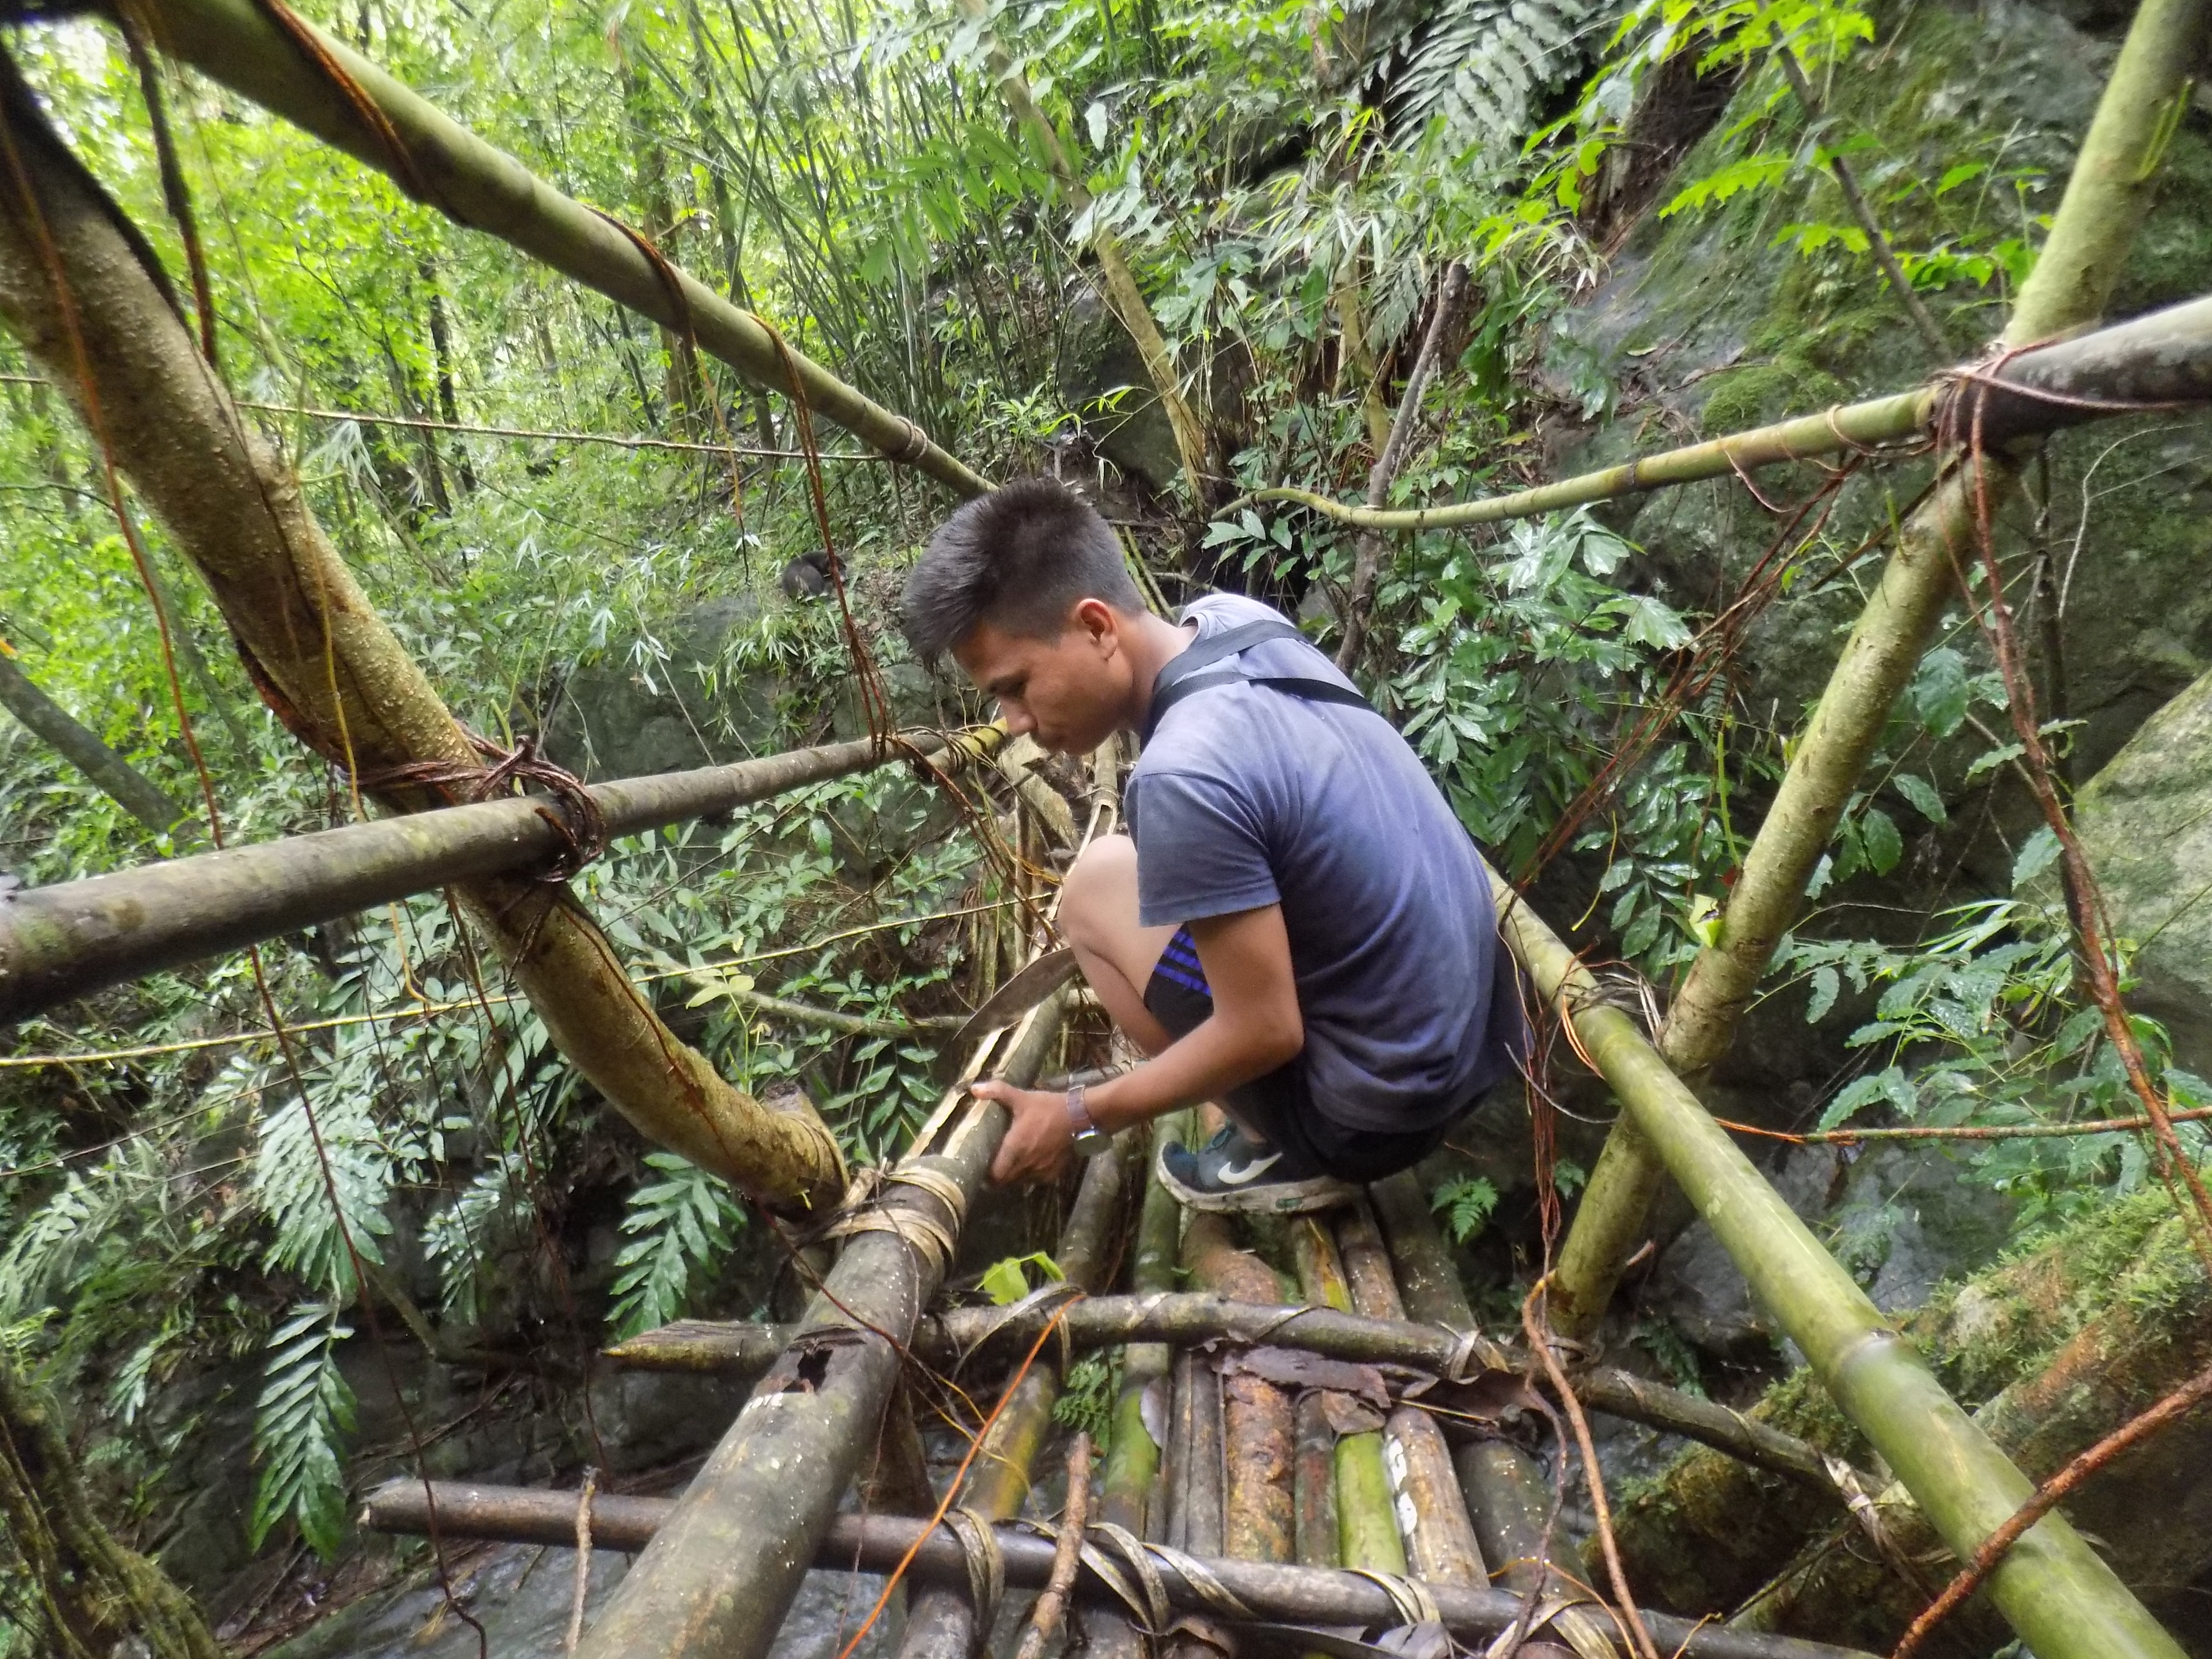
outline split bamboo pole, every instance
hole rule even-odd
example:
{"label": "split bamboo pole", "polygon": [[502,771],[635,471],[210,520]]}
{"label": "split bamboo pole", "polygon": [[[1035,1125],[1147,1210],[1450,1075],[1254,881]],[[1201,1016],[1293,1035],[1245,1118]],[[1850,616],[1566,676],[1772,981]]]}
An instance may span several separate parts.
{"label": "split bamboo pole", "polygon": [[[1212,440],[1185,393],[1171,349],[1160,329],[1117,236],[1109,226],[1094,222],[1087,240],[1097,262],[1108,302],[1135,345],[1170,429],[1177,456],[1195,500],[1203,507],[1219,485]],[[1078,219],[1091,212],[1092,199],[1054,120],[1037,105],[1024,75],[994,38],[988,46],[987,64],[1014,120],[1036,145],[1072,212]],[[961,0],[962,11],[972,20],[987,22],[991,12],[985,0]]]}
{"label": "split bamboo pole", "polygon": [[[548,866],[579,826],[556,798],[510,797],[399,816],[15,892],[0,910],[0,1021],[14,1020],[125,981],[246,946],[420,892],[495,876],[527,874]],[[988,726],[947,738],[935,732],[907,732],[890,751],[863,740],[807,748],[720,767],[611,781],[590,787],[610,839],[700,818],[918,753],[951,763],[990,750],[997,737]]]}
{"label": "split bamboo pole", "polygon": [[[1801,1350],[1831,1396],[1881,1453],[1951,1550],[1963,1561],[2033,1493],[2033,1486],[1942,1388],[1923,1361],[1709,1115],[1626,1012],[1601,1002],[1600,988],[1557,936],[1492,872],[1492,888],[1505,938],[1541,995],[1554,1006],[1748,1282],[1754,1295]],[[2014,1630],[2041,1659],[2179,1659],[2181,1650],[2065,1520],[2052,1514],[2025,1534],[1991,1575],[1990,1594]]]}
{"label": "split bamboo pole", "polygon": [[[1433,1583],[1486,1584],[1490,1577],[1457,1481],[1450,1449],[1436,1420],[1417,1407],[1399,1405],[1385,1423],[1385,1461],[1400,1530],[1414,1576]],[[1406,1312],[1386,1246],[1370,1206],[1363,1201],[1348,1207],[1337,1223],[1336,1242],[1355,1311],[1366,1317],[1402,1322]]]}
{"label": "split bamboo pole", "polygon": [[[1224,1469],[1222,1553],[1241,1559],[1288,1562],[1295,1557],[1295,1522],[1291,1481],[1293,1416],[1291,1397],[1283,1389],[1255,1375],[1231,1369],[1220,1376]],[[1274,1270],[1233,1242],[1227,1217],[1218,1213],[1195,1211],[1186,1219],[1182,1258],[1193,1281],[1226,1297],[1262,1300],[1279,1291]],[[1198,1366],[1212,1370],[1202,1356]]]}
{"label": "split bamboo pole", "polygon": [[[988,1522],[1018,1519],[1030,1491],[1030,1468],[1048,1437],[1064,1382],[1057,1363],[1042,1354],[1000,1406],[997,1419],[985,1437],[957,1504]],[[1097,1290],[1115,1264],[1126,1190],[1127,1158],[1123,1142],[1089,1159],[1054,1257],[1068,1281],[1087,1292]],[[974,1607],[965,1587],[931,1586],[909,1600],[907,1626],[898,1650],[900,1659],[968,1659],[980,1641],[987,1641],[996,1609]]]}
{"label": "split bamboo pole", "polygon": [[[1096,1518],[1140,1537],[1163,1537],[1152,1528],[1165,1519],[1160,1486],[1162,1446],[1155,1437],[1155,1423],[1164,1434],[1170,1407],[1171,1350],[1164,1343],[1131,1343],[1123,1347],[1121,1380],[1116,1398],[1109,1446],[1095,1492]],[[1174,1285],[1182,1219],[1181,1207],[1157,1177],[1157,1157],[1160,1146],[1182,1138],[1188,1115],[1178,1112],[1155,1121],[1136,1143],[1142,1159],[1142,1196],[1129,1281],[1137,1296],[1170,1291]],[[1095,1603],[1077,1611],[1083,1647],[1099,1659],[1142,1659],[1146,1649],[1142,1634],[1123,1612]]]}
{"label": "split bamboo pole", "polygon": [[[147,0],[137,9],[163,50],[392,179],[403,191],[463,226],[490,234],[680,336],[689,328],[702,349],[734,368],[756,386],[799,398],[817,416],[967,497],[984,493],[989,482],[942,449],[910,421],[882,407],[782,341],[760,319],[647,251],[614,222],[537,178],[516,159],[477,137],[351,48],[282,8],[282,0]],[[343,87],[326,65],[333,65],[351,84]],[[312,40],[319,64],[299,43]]]}
{"label": "split bamboo pole", "polygon": [[[1188,1578],[1172,1555],[1147,1554],[1171,1610],[1218,1615],[1212,1587],[1232,1595],[1251,1618],[1270,1623],[1383,1629],[1403,1622],[1397,1606],[1383,1586],[1358,1571],[1200,1556],[1195,1566],[1202,1584]],[[432,1501],[441,1536],[572,1547],[580,1498],[573,1492],[398,1479],[369,1494],[362,1511],[362,1524],[380,1531],[426,1533]],[[917,1517],[843,1513],[804,1542],[793,1571],[811,1564],[833,1571],[889,1571],[906,1561],[908,1577],[920,1581],[965,1583],[968,1559],[952,1532]],[[1871,1659],[1861,1651],[1816,1642],[1728,1629],[1647,1610],[1643,1615],[1656,1639],[1686,1659]],[[592,1536],[603,1547],[651,1552],[684,1500],[599,1493],[590,1499]],[[1481,1587],[1429,1586],[1447,1631],[1463,1639],[1487,1643],[1511,1626],[1524,1608],[1521,1596]],[[993,1528],[1010,1589],[1039,1589],[1048,1581],[1054,1543],[1022,1526],[1002,1524]],[[1075,1584],[1078,1595],[1094,1601],[1113,1594],[1087,1561]],[[1092,1553],[1114,1559],[1094,1538]]]}
{"label": "split bamboo pole", "polygon": [[[1534,517],[1592,503],[1785,464],[1934,438],[1943,424],[1947,406],[1963,395],[1956,378],[1939,378],[1926,386],[1713,439],[1506,495],[1422,508],[1386,509],[1341,502],[1294,486],[1261,489],[1227,503],[1217,517],[1260,501],[1301,505],[1352,527],[1383,532],[1461,529]],[[2104,418],[2121,411],[2051,401],[2053,396],[2121,404],[2196,404],[2212,398],[2212,314],[2200,298],[2081,337],[2040,344],[1972,380],[1984,396],[1984,441],[2001,445]],[[2033,344],[2040,335],[2008,332],[2008,339]]]}
{"label": "split bamboo pole", "polygon": [[[1382,1422],[1374,1426],[1337,1434],[1334,1454],[1335,1504],[1339,1531],[1338,1560],[1344,1567],[1404,1576],[1408,1571],[1407,1556],[1391,1492]],[[1303,1291],[1309,1304],[1342,1314],[1352,1313],[1352,1291],[1334,1241],[1320,1222],[1309,1214],[1293,1223],[1291,1238]]]}
{"label": "split bamboo pole", "polygon": [[0,704],[103,793],[110,798],[152,836],[161,836],[178,828],[192,815],[72,715],[26,674],[12,657],[0,649]]}
{"label": "split bamboo pole", "polygon": [[[919,1139],[866,1217],[882,1224],[853,1234],[802,1323],[800,1334],[753,1390],[743,1410],[578,1646],[577,1659],[759,1658],[767,1652],[892,1399],[905,1346],[945,1272],[967,1206],[980,1191],[1010,1120],[999,1103],[971,1099],[937,1135]],[[1068,997],[1065,988],[1030,1012],[1005,1042],[1000,1076],[1024,1087],[1038,1076],[1057,1042]]]}
{"label": "split bamboo pole", "polygon": [[[2033,431],[1990,428],[1985,406],[1978,432],[1990,453],[1948,457],[1934,491],[1903,526],[1878,587],[1850,636],[1729,892],[1717,939],[1700,951],[1671,1005],[1658,1048],[1677,1075],[1697,1076],[1719,1060],[1788,927],[1897,699],[1909,682],[1954,589],[1954,562],[1970,551],[1979,526],[2011,495],[2019,461],[2008,449]],[[2172,115],[2203,55],[2209,0],[2142,0],[2094,118],[2039,264],[2024,285],[2001,344],[2014,351],[2095,321],[2110,297],[2150,198]],[[1595,1166],[1559,1258],[1550,1315],[1561,1334],[1583,1340],[1594,1334],[1663,1177],[1662,1165],[1633,1114],[1624,1115]],[[2201,299],[2089,340],[2203,311],[2212,304]],[[2030,351],[2013,362],[2033,363],[2044,353]],[[2070,405],[2071,415],[2112,414]]]}
{"label": "split bamboo pole", "polygon": [[[127,222],[56,134],[4,52],[0,55],[0,319],[75,404],[107,465],[117,504],[126,477],[208,586],[266,700],[299,738],[392,805],[409,811],[438,804],[444,781],[480,778],[483,762],[423,673],[374,608],[302,499],[296,477],[252,434],[159,284]],[[832,1206],[844,1188],[844,1163],[835,1139],[811,1109],[775,1111],[730,1085],[666,1028],[563,884],[486,876],[460,888],[462,901],[538,1011],[562,1054],[642,1133],[778,1211]]]}
{"label": "split bamboo pole", "polygon": [[[1553,1503],[1552,1485],[1534,1456],[1503,1436],[1478,1435],[1462,1439],[1454,1449],[1454,1462],[1470,1519],[1492,1580],[1515,1593],[1542,1600],[1558,1583],[1547,1534]],[[1407,1312],[1413,1318],[1455,1331],[1474,1332],[1479,1325],[1416,1174],[1407,1170],[1369,1187],[1369,1200],[1387,1243]],[[1586,1606],[1565,1607],[1551,1626],[1580,1659],[1616,1659],[1611,1620]]]}

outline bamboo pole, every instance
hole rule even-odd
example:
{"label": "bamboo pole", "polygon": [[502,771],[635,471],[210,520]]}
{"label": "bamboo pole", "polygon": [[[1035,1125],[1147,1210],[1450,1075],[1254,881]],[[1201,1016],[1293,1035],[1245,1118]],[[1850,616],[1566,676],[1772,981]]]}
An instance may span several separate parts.
{"label": "bamboo pole", "polygon": [[[1493,872],[1492,885],[1506,939],[1542,996],[1553,1005],[1749,1283],[1754,1295],[1797,1345],[1830,1395],[1884,1457],[1948,1547],[1963,1560],[2034,1491],[1985,1432],[1947,1395],[1911,1343],[1900,1335],[1709,1115],[1624,1011],[1601,1003],[1598,985],[1559,940]],[[1990,1594],[2017,1632],[2042,1659],[2179,1659],[2181,1650],[2068,1522],[2054,1514],[2027,1532],[1991,1577]]]}
{"label": "bamboo pole", "polygon": [[[1451,1454],[1440,1427],[1425,1410],[1400,1404],[1385,1423],[1385,1462],[1399,1527],[1414,1575],[1431,1583],[1485,1584],[1490,1577],[1456,1479]],[[1335,1243],[1346,1272],[1354,1310],[1365,1317],[1402,1322],[1405,1311],[1384,1241],[1370,1207],[1363,1201],[1348,1207],[1338,1221]]]}
{"label": "bamboo pole", "polygon": [[813,413],[967,497],[985,492],[989,482],[943,450],[909,420],[885,410],[776,337],[763,322],[672,265],[654,260],[617,225],[536,177],[514,157],[477,137],[351,48],[294,15],[288,20],[364,97],[375,123],[276,21],[280,7],[244,0],[147,0],[141,12],[163,50],[393,179],[403,191],[460,224],[495,236],[680,336],[689,323],[701,349],[729,364],[757,386],[799,397]]}
{"label": "bamboo pole", "polygon": [[[1479,501],[1421,508],[1382,509],[1340,502],[1308,490],[1285,486],[1259,490],[1226,504],[1218,517],[1255,501],[1293,502],[1358,529],[1408,532],[1465,528],[1532,517],[1662,488],[1938,435],[1948,402],[1960,395],[1953,380],[1939,379],[1926,386],[1713,439],[1530,489]],[[2124,410],[2055,403],[2036,392],[2118,403],[2200,403],[2212,398],[2212,309],[2200,298],[2079,338],[2058,341],[2024,352],[1972,384],[1984,396],[1984,440],[1994,446],[2111,416]],[[2008,342],[2033,343],[2039,335],[2008,333]],[[2159,3],[2197,5],[2202,0],[2159,0]]]}
{"label": "bamboo pole", "polygon": [[[1094,222],[1087,240],[1097,262],[1109,305],[1135,344],[1170,428],[1177,455],[1195,499],[1203,507],[1219,484],[1212,461],[1213,447],[1204,425],[1184,393],[1172,350],[1160,330],[1116,234],[1109,226]],[[1094,203],[1053,120],[1037,106],[1024,76],[994,38],[988,46],[987,64],[1010,113],[1035,143],[1073,214],[1079,217],[1091,212]],[[972,20],[987,21],[990,12],[985,0],[961,0],[962,11]]]}
{"label": "bamboo pole", "polygon": [[[1295,1559],[1295,1522],[1291,1473],[1293,1432],[1292,1402],[1285,1389],[1249,1373],[1232,1371],[1220,1377],[1224,1463],[1222,1553],[1242,1559],[1286,1562]],[[1264,1299],[1278,1290],[1273,1270],[1233,1243],[1227,1218],[1218,1213],[1194,1211],[1185,1224],[1182,1257],[1193,1281],[1224,1295],[1248,1300]],[[1200,1368],[1212,1370],[1201,1358]]]}
{"label": "bamboo pole", "polygon": [[[1261,1343],[1436,1375],[1449,1375],[1461,1360],[1464,1324],[1437,1325],[1372,1318],[1323,1307],[1243,1303],[1207,1293],[1154,1293],[1089,1298],[1066,1310],[1060,1329],[1078,1352],[1123,1345]],[[1585,1402],[1593,1408],[1711,1446],[1746,1462],[1832,1491],[1820,1453],[1805,1441],[1679,1390],[1599,1366],[1580,1373]],[[606,1352],[620,1367],[730,1376],[758,1376],[797,1334],[796,1328],[741,1322],[678,1322],[631,1339]],[[1018,1352],[1036,1338],[1046,1314],[1009,1319],[996,1309],[964,1309],[922,1317],[908,1350],[924,1364],[986,1365],[996,1352]],[[1514,1479],[1516,1494],[1504,1501],[1509,1512],[1543,1512],[1543,1477],[1532,1466]],[[1477,1363],[1498,1376],[1519,1374],[1495,1348],[1477,1356]],[[1470,1485],[1470,1504],[1480,1512],[1487,1501]],[[1486,1559],[1494,1554],[1486,1533],[1480,1534]],[[1523,1553],[1519,1548],[1495,1559],[1511,1561]],[[1124,1395],[1125,1409],[1142,1409]]]}
{"label": "bamboo pole", "polygon": [[[1542,1601],[1557,1583],[1547,1532],[1553,1505],[1551,1484],[1535,1457],[1508,1437],[1479,1434],[1459,1441],[1453,1459],[1469,1518],[1492,1579],[1515,1593]],[[1384,1235],[1407,1311],[1412,1317],[1455,1331],[1475,1332],[1479,1325],[1416,1175],[1407,1170],[1369,1187],[1369,1200]],[[1565,1607],[1552,1626],[1579,1659],[1616,1659],[1613,1627],[1607,1618],[1584,1605]]]}
{"label": "bamboo pole", "polygon": [[[1030,1467],[1050,1432],[1053,1413],[1064,1382],[1058,1366],[1042,1355],[1012,1390],[980,1447],[958,1501],[961,1507],[988,1521],[1012,1521],[1019,1516],[1030,1492]],[[1125,1151],[1120,1142],[1088,1160],[1055,1258],[1067,1280],[1087,1292],[1097,1289],[1114,1263],[1125,1189]],[[911,1599],[899,1659],[968,1659],[980,1639],[987,1639],[996,1609],[975,1607],[963,1587],[934,1586]]]}
{"label": "bamboo pole", "polygon": [[[2003,453],[1950,459],[1933,492],[1901,528],[1878,587],[1853,629],[1730,890],[1717,939],[1700,951],[1671,1005],[1659,1050],[1678,1075],[1697,1076],[1720,1058],[1801,901],[1898,697],[1910,680],[1954,590],[1954,562],[1969,550],[1982,523],[2009,498],[2017,475],[2015,459]],[[2097,109],[2046,244],[2001,343],[2024,365],[2054,353],[2069,364],[2066,396],[2083,397],[2082,362],[2066,343],[2026,351],[2052,335],[2094,323],[2109,298],[2148,204],[2175,100],[2186,99],[2212,0],[2142,0]],[[1639,1126],[1625,1115],[1595,1166],[1559,1258],[1550,1314],[1561,1335],[1585,1340],[1595,1333],[1625,1262],[1634,1250],[1664,1170]],[[2112,335],[2136,327],[2162,339],[2168,322],[2197,333],[2212,302],[2199,300],[2109,331],[2088,356],[2102,365],[2112,362]],[[1978,426],[1984,443],[2002,447],[2033,434],[2032,428],[1990,428],[1985,405]],[[2068,413],[2085,417],[2114,411],[2067,404]]]}
{"label": "bamboo pole", "polygon": [[44,691],[4,650],[0,650],[0,705],[155,837],[170,833],[191,815]]}
{"label": "bamboo pole", "polygon": [[[1188,1613],[1215,1613],[1211,1585],[1233,1595],[1252,1618],[1270,1623],[1383,1628],[1402,1619],[1386,1589],[1358,1571],[1200,1556],[1196,1566],[1206,1584],[1194,1584],[1170,1555],[1149,1556],[1171,1609]],[[576,1492],[405,1479],[393,1480],[368,1496],[362,1524],[380,1531],[420,1534],[428,1530],[429,1503],[434,1501],[441,1535],[570,1547],[574,1544],[579,1503]],[[806,1547],[793,1571],[811,1562],[826,1570],[885,1573],[905,1561],[908,1576],[919,1580],[966,1582],[967,1558],[951,1531],[915,1516],[836,1515]],[[1700,1621],[1646,1611],[1654,1638],[1687,1659],[1871,1659],[1857,1650],[1790,1638],[1732,1631]],[[650,1552],[684,1500],[598,1493],[590,1500],[593,1537],[604,1547]],[[1448,1632],[1464,1639],[1488,1642],[1511,1626],[1522,1612],[1522,1598],[1507,1592],[1467,1586],[1428,1586]],[[1001,1524],[993,1528],[1010,1589],[1041,1588],[1049,1580],[1054,1543],[1019,1525]],[[1087,1561],[1075,1583],[1077,1595],[1093,1601],[1112,1595]]]}
{"label": "bamboo pole", "polygon": [[[562,850],[568,808],[553,797],[514,797],[412,813],[15,892],[0,910],[0,1020],[14,1020],[125,981],[231,951],[443,885],[541,870]],[[960,761],[994,743],[994,728],[979,728],[951,739],[923,731],[904,734],[896,750],[881,750],[866,739],[795,750],[730,765],[603,783],[589,789],[611,839],[713,815],[919,752]]]}
{"label": "bamboo pole", "polygon": [[[1394,1502],[1385,1455],[1384,1437],[1379,1424],[1375,1428],[1337,1434],[1334,1455],[1335,1504],[1339,1530],[1338,1560],[1346,1567],[1404,1576],[1409,1567]],[[1346,1315],[1352,1311],[1352,1291],[1333,1238],[1315,1217],[1299,1216],[1292,1224],[1291,1238],[1303,1291],[1309,1304]]]}
{"label": "bamboo pole", "polygon": [[[950,1254],[928,1242],[931,1231],[956,1242],[965,1208],[980,1191],[1010,1120],[1000,1104],[972,1099],[938,1136],[915,1144],[896,1173],[919,1176],[927,1186],[893,1183],[878,1202],[880,1212],[908,1219],[853,1235],[802,1323],[801,1333],[754,1389],[736,1420],[611,1597],[577,1650],[578,1659],[759,1658],[767,1652],[891,1399],[904,1345],[941,1280]],[[1021,1086],[1035,1080],[1056,1042],[1068,999],[1064,989],[1030,1012],[1006,1041],[1000,1075]]]}
{"label": "bamboo pole", "polygon": [[[125,221],[55,133],[8,58],[0,59],[0,318],[76,406],[101,453],[116,507],[127,477],[206,582],[266,700],[298,738],[371,789],[384,774],[386,802],[408,810],[439,804],[439,791],[407,769],[428,765],[462,781],[481,775],[481,758],[420,668],[374,610],[301,498],[297,480],[251,432],[143,260]],[[532,1003],[562,1054],[642,1133],[776,1210],[829,1206],[843,1189],[843,1160],[834,1139],[811,1107],[775,1111],[730,1085],[666,1028],[564,884],[486,876],[462,886],[460,898]]]}
{"label": "bamboo pole", "polygon": [[[1154,1438],[1153,1420],[1165,1425],[1171,1403],[1171,1350],[1164,1343],[1130,1343],[1123,1348],[1121,1382],[1115,1402],[1110,1443],[1096,1491],[1097,1518],[1140,1537],[1163,1536],[1165,1503],[1159,1492],[1162,1447]],[[1182,1133],[1188,1115],[1178,1112],[1157,1120],[1139,1138],[1142,1197],[1129,1282],[1138,1296],[1173,1289],[1182,1211],[1157,1177],[1158,1149]],[[1146,1650],[1142,1634],[1121,1612],[1095,1604],[1079,1611],[1083,1646],[1101,1659],[1141,1659]]]}

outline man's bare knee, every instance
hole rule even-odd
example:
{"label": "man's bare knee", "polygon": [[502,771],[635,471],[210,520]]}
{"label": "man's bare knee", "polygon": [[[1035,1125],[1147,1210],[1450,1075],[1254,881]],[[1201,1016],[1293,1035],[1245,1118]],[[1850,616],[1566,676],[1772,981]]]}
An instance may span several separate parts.
{"label": "man's bare knee", "polygon": [[1080,853],[1064,878],[1060,917],[1061,927],[1071,940],[1093,949],[1103,950],[1109,937],[1125,936],[1138,927],[1136,854],[1133,842],[1125,835],[1099,836]]}

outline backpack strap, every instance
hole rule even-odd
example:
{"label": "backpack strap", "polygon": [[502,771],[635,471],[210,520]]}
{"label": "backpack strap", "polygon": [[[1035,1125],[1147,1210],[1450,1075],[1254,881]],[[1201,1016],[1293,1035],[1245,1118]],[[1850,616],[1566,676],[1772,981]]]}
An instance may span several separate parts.
{"label": "backpack strap", "polygon": [[1156,680],[1141,740],[1149,744],[1163,716],[1172,707],[1196,691],[1215,686],[1240,683],[1256,684],[1310,702],[1322,702],[1373,710],[1372,705],[1357,690],[1306,676],[1254,676],[1232,667],[1201,672],[1212,664],[1266,641],[1279,638],[1295,638],[1305,643],[1304,634],[1286,621],[1268,618],[1242,624],[1196,641],[1164,666]]}

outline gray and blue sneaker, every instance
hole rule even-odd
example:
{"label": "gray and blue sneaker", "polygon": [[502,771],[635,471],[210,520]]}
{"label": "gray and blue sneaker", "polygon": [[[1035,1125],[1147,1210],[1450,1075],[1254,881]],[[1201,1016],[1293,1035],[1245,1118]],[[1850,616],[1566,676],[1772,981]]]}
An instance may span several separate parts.
{"label": "gray and blue sneaker", "polygon": [[1232,1123],[1202,1147],[1194,1150],[1176,1143],[1163,1146],[1157,1164],[1163,1186],[1184,1206],[1200,1211],[1298,1213],[1322,1209],[1352,1200],[1360,1189],[1352,1183],[1302,1166],[1281,1148],[1253,1140]]}

